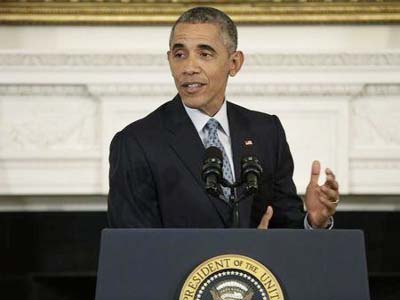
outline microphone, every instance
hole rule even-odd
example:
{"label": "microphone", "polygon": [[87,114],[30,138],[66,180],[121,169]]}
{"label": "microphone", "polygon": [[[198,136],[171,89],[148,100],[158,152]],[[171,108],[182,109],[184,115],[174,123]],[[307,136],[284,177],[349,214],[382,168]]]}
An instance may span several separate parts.
{"label": "microphone", "polygon": [[246,192],[249,194],[254,194],[258,192],[259,188],[259,180],[262,174],[263,170],[261,166],[260,162],[257,157],[253,154],[253,150],[251,145],[246,145],[245,148],[244,155],[241,161],[241,167],[242,181],[246,183]]}
{"label": "microphone", "polygon": [[222,168],[223,164],[223,158],[222,151],[218,148],[214,146],[210,146],[212,147],[207,148],[205,153],[205,157],[203,162],[202,173],[202,177],[205,182],[205,187],[207,192],[212,195],[218,197],[220,194],[221,189],[219,185],[223,176],[223,172]]}

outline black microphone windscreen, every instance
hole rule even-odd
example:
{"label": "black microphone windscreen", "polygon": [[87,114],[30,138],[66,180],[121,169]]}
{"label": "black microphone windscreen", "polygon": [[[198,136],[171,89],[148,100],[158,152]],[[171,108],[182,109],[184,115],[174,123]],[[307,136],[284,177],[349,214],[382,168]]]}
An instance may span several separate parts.
{"label": "black microphone windscreen", "polygon": [[245,144],[243,150],[243,157],[242,155],[243,159],[245,157],[249,157],[254,156],[254,154],[253,145],[251,144]]}
{"label": "black microphone windscreen", "polygon": [[216,158],[222,161],[223,159],[222,151],[217,147],[213,146],[212,146],[208,148],[207,147],[205,154],[205,160],[212,158]]}

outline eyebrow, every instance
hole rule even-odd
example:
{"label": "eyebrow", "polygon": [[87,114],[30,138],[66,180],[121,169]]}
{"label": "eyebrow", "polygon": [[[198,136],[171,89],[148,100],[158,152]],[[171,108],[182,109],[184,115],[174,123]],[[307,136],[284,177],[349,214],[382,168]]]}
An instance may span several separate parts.
{"label": "eyebrow", "polygon": [[180,49],[184,48],[184,45],[179,43],[175,44],[174,44],[172,48],[172,50]]}
{"label": "eyebrow", "polygon": [[216,50],[212,47],[209,45],[205,44],[201,44],[197,46],[199,47],[198,48],[202,50],[207,50],[211,52],[216,53]]}
{"label": "eyebrow", "polygon": [[[210,45],[204,44],[200,44],[196,47],[201,50],[206,50],[211,52],[216,53],[216,50],[212,47]],[[178,49],[182,49],[185,48],[184,44],[178,43],[177,43],[173,45],[172,48],[173,51]]]}

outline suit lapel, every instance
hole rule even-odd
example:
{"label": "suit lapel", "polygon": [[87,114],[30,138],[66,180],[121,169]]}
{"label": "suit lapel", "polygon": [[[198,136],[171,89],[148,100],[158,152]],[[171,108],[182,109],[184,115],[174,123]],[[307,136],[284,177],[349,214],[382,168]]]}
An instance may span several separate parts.
{"label": "suit lapel", "polygon": [[230,132],[232,152],[235,174],[236,181],[240,180],[241,172],[241,159],[244,153],[244,141],[248,138],[249,130],[247,127],[247,121],[238,113],[237,109],[233,104],[228,102],[227,104],[227,108]]}
{"label": "suit lapel", "polygon": [[[236,181],[241,181],[241,160],[244,154],[245,145],[245,141],[254,139],[251,134],[251,130],[249,126],[249,121],[244,115],[240,113],[239,108],[235,105],[227,101],[227,108],[230,131],[231,142]],[[252,203],[251,199],[247,198],[239,204],[239,212],[241,216],[241,227],[249,227],[246,221],[249,217],[251,210]],[[237,196],[242,195],[244,191],[244,187],[242,186],[237,189]]]}
{"label": "suit lapel", "polygon": [[217,199],[211,197],[205,192],[204,183],[201,177],[202,166],[205,153],[205,149],[196,129],[186,112],[178,94],[165,108],[165,113],[163,114],[165,126],[169,132],[168,139],[169,144],[177,154],[179,158],[190,172],[196,182],[201,186],[204,191],[204,195],[213,205],[225,226],[228,226],[229,222],[227,211],[229,209],[228,205]]}
{"label": "suit lapel", "polygon": [[180,99],[177,95],[167,108],[166,106],[165,120],[165,124],[170,134],[168,140],[170,145],[178,155],[179,159],[184,163],[198,184],[202,185],[201,170],[204,153],[204,147],[200,138],[193,124],[185,111]]}

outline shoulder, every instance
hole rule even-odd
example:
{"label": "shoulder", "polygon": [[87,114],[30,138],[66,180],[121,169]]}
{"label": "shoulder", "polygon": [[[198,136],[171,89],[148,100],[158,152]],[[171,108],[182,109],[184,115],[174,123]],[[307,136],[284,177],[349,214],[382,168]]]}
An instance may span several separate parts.
{"label": "shoulder", "polygon": [[261,125],[265,126],[268,125],[275,127],[282,127],[279,118],[275,115],[267,113],[249,109],[231,102],[228,102],[228,113],[231,112],[237,117],[241,118],[243,121],[256,126]]}
{"label": "shoulder", "polygon": [[146,137],[152,137],[155,135],[159,135],[161,130],[163,127],[162,123],[163,117],[162,117],[165,110],[170,106],[172,101],[168,101],[160,106],[152,112],[148,114],[148,115],[129,124],[121,130],[115,134],[114,138],[127,139],[142,139]]}
{"label": "shoulder", "polygon": [[145,153],[150,149],[161,149],[164,140],[163,135],[163,129],[162,120],[165,109],[170,105],[171,101],[168,101],[146,116],[131,123],[121,130],[116,133],[112,138],[109,149],[110,153],[110,158],[113,156],[122,156],[131,157],[138,156],[141,152],[145,157]]}
{"label": "shoulder", "polygon": [[133,132],[144,131],[148,131],[155,130],[161,126],[161,117],[163,112],[168,105],[169,105],[170,101],[163,104],[155,110],[146,116],[133,122],[129,124],[123,129],[120,131],[124,133],[124,134],[128,134]]}

